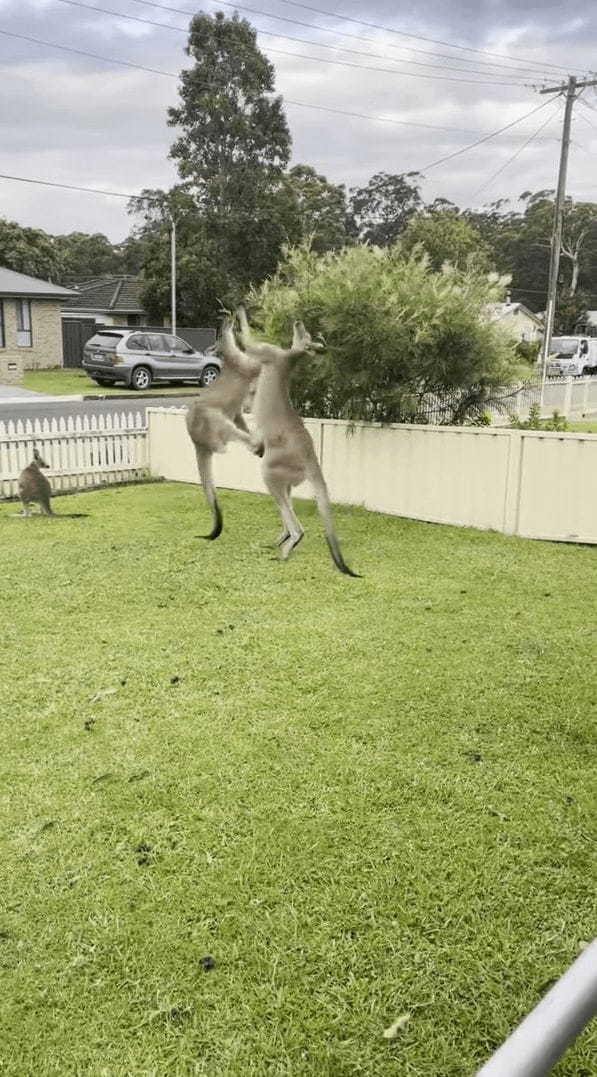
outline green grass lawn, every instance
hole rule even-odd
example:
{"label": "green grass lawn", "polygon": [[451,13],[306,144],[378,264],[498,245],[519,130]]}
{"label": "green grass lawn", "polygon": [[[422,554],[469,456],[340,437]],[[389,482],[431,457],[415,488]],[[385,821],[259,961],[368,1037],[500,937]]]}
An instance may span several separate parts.
{"label": "green grass lawn", "polygon": [[[96,396],[130,394],[131,390],[122,385],[117,387],[105,386],[98,386],[85,371],[76,369],[53,368],[48,370],[26,371],[24,377],[23,388],[37,392],[53,395],[71,395],[80,394]],[[178,395],[197,394],[199,390],[197,386],[186,386],[173,387],[162,385],[155,385],[148,391],[157,395]]]}
{"label": "green grass lawn", "polygon": [[[54,499],[55,511],[90,513],[82,520],[16,519],[14,503],[0,507],[3,585],[2,772],[0,1070],[11,1077],[56,1075],[262,1077],[468,1077],[577,955],[581,942],[595,934],[595,641],[597,549],[528,541],[337,508],[336,516],[346,558],[364,579],[344,578],[333,568],[311,503],[296,503],[309,533],[289,564],[278,564],[261,544],[276,535],[279,521],[268,498],[224,492],[225,532],[211,545],[195,537],[210,527],[202,496],[190,486],[159,483]],[[558,1077],[594,1076],[596,1036],[587,1031],[555,1071]],[[405,1012],[411,1018],[394,1040],[384,1039],[383,1031]]]}

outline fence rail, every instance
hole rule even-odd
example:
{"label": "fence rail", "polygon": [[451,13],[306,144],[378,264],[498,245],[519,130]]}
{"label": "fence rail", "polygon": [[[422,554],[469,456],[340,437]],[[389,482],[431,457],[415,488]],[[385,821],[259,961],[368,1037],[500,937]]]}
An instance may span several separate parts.
{"label": "fence rail", "polygon": [[[570,418],[587,414],[597,413],[597,377],[577,378],[559,376],[546,378],[541,411],[542,417],[550,417],[555,410]],[[482,409],[494,415],[494,422],[502,423],[508,415],[517,415],[522,419],[527,418],[530,408],[541,403],[542,391],[541,380],[537,380],[497,391]],[[425,394],[417,403],[412,421],[433,424],[451,424],[466,395],[461,389],[450,392]]]}
{"label": "fence rail", "polygon": [[24,467],[31,462],[34,446],[50,466],[47,473],[55,493],[95,486],[136,481],[147,477],[147,428],[141,416],[123,412],[114,414],[0,422],[0,498],[16,497],[18,476]]}

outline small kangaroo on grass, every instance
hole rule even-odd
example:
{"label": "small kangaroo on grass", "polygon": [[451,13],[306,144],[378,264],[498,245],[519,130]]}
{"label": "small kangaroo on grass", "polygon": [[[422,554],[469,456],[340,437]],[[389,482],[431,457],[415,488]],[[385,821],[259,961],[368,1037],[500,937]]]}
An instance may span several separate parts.
{"label": "small kangaroo on grass", "polygon": [[249,450],[260,456],[264,450],[257,439],[252,436],[242,414],[243,405],[259,372],[261,365],[259,358],[245,355],[237,346],[233,330],[233,316],[227,316],[223,324],[220,343],[225,362],[219,378],[204,390],[190,405],[186,420],[187,429],[195,448],[200,479],[213,516],[213,527],[210,533],[201,537],[211,540],[217,539],[223,530],[223,516],[218,502],[212,467],[212,454],[224,452],[229,441],[236,440],[243,442]]}
{"label": "small kangaroo on grass", "polygon": [[268,343],[258,342],[253,339],[244,308],[240,308],[238,314],[242,344],[248,355],[260,360],[262,367],[258,380],[253,409],[254,418],[264,446],[262,471],[265,484],[277,503],[282,520],[283,530],[278,542],[283,560],[287,559],[304,535],[304,531],[294,512],[291,499],[291,489],[307,478],[313,489],[318,510],[324,525],[327,542],[336,567],[344,574],[359,578],[345,563],[335,531],[329,494],[310,436],[301,418],[290,402],[289,392],[290,364],[293,359],[322,350],[323,344],[313,341],[302,322],[295,321],[291,348],[286,350]]}
{"label": "small kangaroo on grass", "polygon": [[23,505],[23,516],[30,516],[30,504],[35,503],[39,504],[41,513],[47,516],[55,515],[51,507],[51,500],[52,492],[50,484],[46,476],[42,473],[41,468],[48,468],[49,464],[44,461],[38,450],[34,446],[32,462],[21,472],[18,481],[18,493]]}
{"label": "small kangaroo on grass", "polygon": [[33,460],[21,473],[18,480],[18,493],[23,505],[23,511],[22,516],[26,517],[30,516],[30,507],[33,502],[39,504],[41,514],[61,519],[74,519],[85,518],[89,515],[85,513],[59,514],[54,513],[51,504],[52,489],[48,480],[41,470],[50,466],[41,456],[38,450],[34,446],[33,453]]}

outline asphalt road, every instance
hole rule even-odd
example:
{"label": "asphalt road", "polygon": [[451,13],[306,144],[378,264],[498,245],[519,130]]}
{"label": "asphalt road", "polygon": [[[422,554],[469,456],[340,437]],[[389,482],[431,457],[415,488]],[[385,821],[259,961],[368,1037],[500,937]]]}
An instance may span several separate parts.
{"label": "asphalt road", "polygon": [[189,405],[193,395],[169,396],[156,395],[141,396],[136,394],[133,398],[117,397],[79,401],[66,399],[60,400],[46,400],[42,397],[28,396],[26,400],[12,400],[0,397],[0,421],[41,418],[55,418],[71,416],[88,416],[120,412],[140,414],[144,420],[147,407],[154,406],[180,407]]}

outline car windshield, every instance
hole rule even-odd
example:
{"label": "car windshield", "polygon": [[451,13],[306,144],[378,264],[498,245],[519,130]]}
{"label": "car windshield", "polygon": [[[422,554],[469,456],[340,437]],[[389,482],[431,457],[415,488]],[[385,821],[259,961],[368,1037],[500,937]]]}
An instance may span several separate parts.
{"label": "car windshield", "polygon": [[578,340],[574,338],[560,337],[554,337],[552,340],[552,351],[559,356],[571,356],[577,353],[579,344]]}
{"label": "car windshield", "polygon": [[117,333],[99,332],[92,337],[87,343],[87,347],[99,349],[114,349],[122,339],[123,335],[122,333]]}

